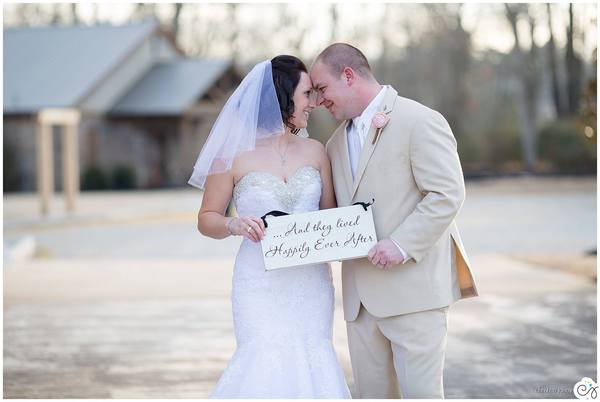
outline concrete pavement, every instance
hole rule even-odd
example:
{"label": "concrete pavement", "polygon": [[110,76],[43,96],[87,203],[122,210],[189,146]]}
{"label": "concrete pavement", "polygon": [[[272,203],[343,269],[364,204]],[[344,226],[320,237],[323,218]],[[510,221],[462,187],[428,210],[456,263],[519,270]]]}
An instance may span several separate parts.
{"label": "concrete pavement", "polygon": [[[195,230],[194,219],[198,201],[197,192],[178,190],[152,193],[98,194],[82,197],[82,210],[73,217],[57,212],[45,220],[35,216],[35,200],[30,196],[4,197],[5,240],[34,236],[37,246],[36,258],[11,262],[4,265],[4,398],[205,398],[235,350],[229,296],[233,258],[239,239],[220,241],[201,238]],[[573,398],[572,386],[584,376],[596,379],[596,285],[588,276],[569,272],[569,260],[575,261],[586,250],[595,246],[595,181],[558,182],[475,183],[468,185],[468,199],[458,219],[482,297],[459,302],[451,308],[445,372],[446,397],[454,398]],[[353,386],[341,305],[340,266],[333,264],[337,308],[334,317],[334,344],[352,390]],[[520,255],[558,253],[569,256],[561,269],[550,269],[511,257],[511,251]],[[571,224],[573,229],[562,231],[558,227]]]}
{"label": "concrete pavement", "polygon": [[[206,397],[232,354],[235,346],[232,329],[229,296],[232,260],[209,261],[180,261],[168,264],[164,261],[87,262],[63,260],[51,263],[29,262],[5,268],[4,355],[4,396],[12,398],[151,398]],[[445,374],[447,398],[513,398],[572,397],[571,386],[583,376],[596,377],[596,286],[583,277],[526,265],[499,255],[481,255],[473,258],[473,264],[481,268],[477,278],[482,297],[458,302],[451,310]],[[340,267],[334,264],[336,286],[335,347],[351,387],[352,379],[340,301]],[[544,390],[567,390],[559,394]]]}

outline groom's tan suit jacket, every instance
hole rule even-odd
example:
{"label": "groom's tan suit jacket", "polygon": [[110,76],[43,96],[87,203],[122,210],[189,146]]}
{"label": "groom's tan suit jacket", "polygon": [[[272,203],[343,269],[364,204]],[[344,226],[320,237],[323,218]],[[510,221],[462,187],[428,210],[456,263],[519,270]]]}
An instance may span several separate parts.
{"label": "groom's tan suit jacket", "polygon": [[448,124],[441,114],[417,102],[398,96],[397,91],[388,86],[382,103],[377,110],[387,114],[389,120],[377,136],[375,127],[371,126],[360,155],[355,180],[353,180],[350,166],[346,128],[349,121],[342,122],[327,143],[326,148],[332,164],[333,180],[338,206],[348,206],[358,201],[369,202],[374,198],[373,216],[378,239],[392,238],[412,257],[406,263],[390,267],[387,271],[375,267],[365,258],[343,261],[342,266],[343,296],[345,321],[356,320],[361,304],[374,316],[387,317],[448,306],[458,299],[478,295],[467,255],[464,249],[455,219],[465,197],[464,179],[456,147],[456,141]]}

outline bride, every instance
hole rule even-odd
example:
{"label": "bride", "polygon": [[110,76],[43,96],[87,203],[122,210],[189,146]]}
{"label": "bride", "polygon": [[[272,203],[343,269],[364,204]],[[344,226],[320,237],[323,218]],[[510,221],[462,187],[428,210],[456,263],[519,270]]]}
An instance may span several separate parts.
{"label": "bride", "polygon": [[[308,116],[315,106],[311,82],[304,64],[296,57],[284,55],[257,64],[243,80],[224,106],[196,162],[189,184],[205,189],[198,217],[198,229],[203,235],[218,239],[233,235],[244,237],[236,257],[231,296],[237,349],[212,393],[210,398],[349,398],[350,394],[333,347],[332,334],[334,291],[329,263],[265,271],[260,242],[266,230],[260,216],[274,209],[292,214],[336,207],[329,161],[322,143],[298,134],[305,131]],[[239,217],[225,217],[226,209],[232,197]]]}

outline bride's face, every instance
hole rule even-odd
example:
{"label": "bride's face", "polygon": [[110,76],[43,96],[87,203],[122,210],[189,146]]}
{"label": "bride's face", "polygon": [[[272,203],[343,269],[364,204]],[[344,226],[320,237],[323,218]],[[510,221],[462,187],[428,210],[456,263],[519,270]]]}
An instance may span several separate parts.
{"label": "bride's face", "polygon": [[300,79],[293,96],[294,108],[294,112],[289,122],[297,128],[305,128],[307,125],[308,117],[310,113],[316,106],[315,99],[312,88],[312,83],[307,73],[301,71]]}

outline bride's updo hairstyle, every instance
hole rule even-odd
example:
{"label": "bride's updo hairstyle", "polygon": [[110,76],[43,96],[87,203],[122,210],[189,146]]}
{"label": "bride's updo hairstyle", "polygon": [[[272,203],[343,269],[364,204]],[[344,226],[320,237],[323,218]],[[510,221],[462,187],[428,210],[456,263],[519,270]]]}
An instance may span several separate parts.
{"label": "bride's updo hairstyle", "polygon": [[294,134],[299,131],[290,121],[292,117],[295,107],[293,100],[294,93],[299,81],[302,72],[309,73],[304,63],[296,57],[289,55],[280,55],[271,60],[273,80],[281,112],[282,119],[285,125],[291,129]]}

